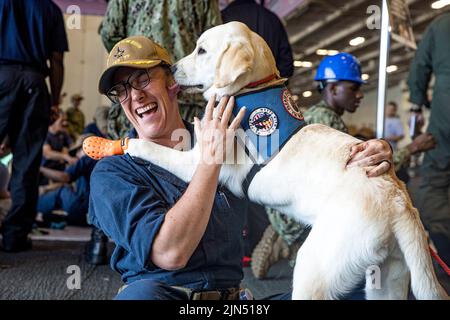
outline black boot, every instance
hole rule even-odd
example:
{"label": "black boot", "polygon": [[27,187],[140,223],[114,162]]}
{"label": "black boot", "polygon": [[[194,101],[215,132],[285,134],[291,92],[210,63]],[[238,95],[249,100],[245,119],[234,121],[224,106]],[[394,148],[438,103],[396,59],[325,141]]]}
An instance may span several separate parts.
{"label": "black boot", "polygon": [[108,261],[107,252],[108,237],[99,229],[93,227],[90,240],[87,244],[85,250],[85,258],[86,262],[90,264],[97,265],[107,264]]}
{"label": "black boot", "polygon": [[28,235],[22,231],[15,230],[15,228],[5,228],[4,225],[1,230],[2,236],[2,246],[0,249],[5,252],[13,253],[30,250],[32,247],[32,242]]}
{"label": "black boot", "polygon": [[19,240],[10,238],[3,237],[3,245],[1,249],[2,251],[10,253],[15,253],[25,251],[32,249],[32,243],[31,239],[27,237]]}

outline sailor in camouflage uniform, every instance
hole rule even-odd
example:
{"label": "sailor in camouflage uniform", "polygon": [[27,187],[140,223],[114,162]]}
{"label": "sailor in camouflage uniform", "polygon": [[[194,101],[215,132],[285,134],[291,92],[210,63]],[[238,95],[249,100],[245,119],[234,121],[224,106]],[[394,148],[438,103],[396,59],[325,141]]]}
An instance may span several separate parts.
{"label": "sailor in camouflage uniform", "polygon": [[[323,100],[317,104],[309,108],[304,114],[305,121],[309,124],[323,124],[345,133],[350,132],[341,117],[345,111],[352,113],[356,111],[364,96],[360,88],[364,82],[361,78],[361,68],[356,58],[346,52],[333,56],[324,58],[318,68],[315,80],[319,82],[319,90],[322,94]],[[266,208],[271,223],[267,228],[261,240],[256,247],[252,256],[252,269],[254,276],[260,279],[265,277],[271,265],[283,258],[289,258],[292,266],[295,261],[296,254],[300,246],[306,239],[310,231],[310,227],[300,223],[273,209]],[[423,134],[406,147],[402,148],[392,156],[396,170],[409,163],[411,154],[427,150],[433,147],[435,143],[431,135]]]}
{"label": "sailor in camouflage uniform", "polygon": [[[129,36],[138,35],[143,35],[150,38],[167,49],[173,61],[177,61],[192,52],[196,45],[196,41],[205,30],[222,23],[220,12],[217,1],[205,0],[186,1],[172,0],[111,0],[108,4],[107,11],[99,30],[104,46],[109,52],[117,42]],[[116,139],[126,136],[132,127],[119,105],[113,104],[109,112],[108,131],[109,138]],[[178,96],[181,115],[183,119],[192,122],[194,116],[199,116],[204,106],[204,98],[199,94],[186,94],[180,93]]]}
{"label": "sailor in camouflage uniform", "polygon": [[84,98],[79,94],[74,94],[71,98],[71,105],[66,111],[67,121],[68,125],[67,130],[69,135],[74,142],[82,132],[85,126],[85,118],[84,113],[80,110],[80,106],[81,102]]}

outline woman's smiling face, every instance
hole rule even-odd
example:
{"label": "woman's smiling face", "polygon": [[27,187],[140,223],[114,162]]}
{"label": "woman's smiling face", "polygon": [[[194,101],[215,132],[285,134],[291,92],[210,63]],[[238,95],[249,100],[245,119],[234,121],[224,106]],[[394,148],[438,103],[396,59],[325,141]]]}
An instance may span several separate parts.
{"label": "woman's smiling face", "polygon": [[[125,83],[127,97],[121,104],[124,111],[127,117],[137,131],[139,138],[153,140],[170,138],[173,131],[178,128],[180,117],[176,101],[176,97],[170,97],[167,89],[170,85],[171,77],[160,65],[149,69],[120,68],[116,72],[114,78],[114,83]],[[135,87],[144,87],[141,89],[135,89]]]}

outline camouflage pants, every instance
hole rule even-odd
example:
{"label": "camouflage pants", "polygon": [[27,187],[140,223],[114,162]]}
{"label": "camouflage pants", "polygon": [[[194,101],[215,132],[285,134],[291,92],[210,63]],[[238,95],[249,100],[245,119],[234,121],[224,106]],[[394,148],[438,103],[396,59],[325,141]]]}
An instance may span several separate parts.
{"label": "camouflage pants", "polygon": [[[112,104],[112,105],[109,111],[107,124],[108,136],[109,139],[117,140],[127,136],[133,127],[127,118],[120,104]],[[193,122],[194,116],[200,117],[204,109],[203,107],[195,104],[179,104],[179,108],[182,119],[183,119],[189,122]]]}
{"label": "camouflage pants", "polygon": [[267,213],[271,224],[273,228],[286,242],[290,247],[295,243],[303,243],[306,239],[311,229],[310,227],[300,223],[290,218],[278,211],[270,208],[266,208]]}

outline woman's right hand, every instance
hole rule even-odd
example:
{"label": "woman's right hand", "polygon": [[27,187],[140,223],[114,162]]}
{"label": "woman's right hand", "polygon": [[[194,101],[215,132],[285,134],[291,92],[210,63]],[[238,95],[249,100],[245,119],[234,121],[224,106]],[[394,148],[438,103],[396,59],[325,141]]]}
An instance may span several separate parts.
{"label": "woman's right hand", "polygon": [[217,107],[217,112],[214,116],[215,94],[209,100],[205,110],[205,114],[201,122],[198,118],[194,118],[195,132],[200,149],[201,158],[199,163],[211,165],[222,165],[226,156],[232,149],[234,145],[234,138],[236,130],[238,129],[245,114],[245,108],[241,108],[239,112],[229,126],[228,124],[231,117],[235,101],[233,97],[222,97]]}

